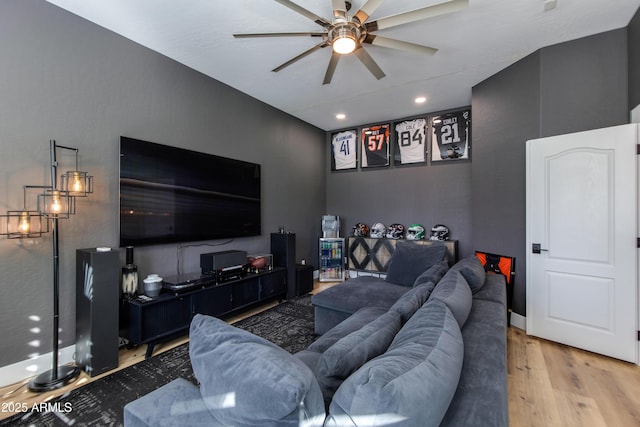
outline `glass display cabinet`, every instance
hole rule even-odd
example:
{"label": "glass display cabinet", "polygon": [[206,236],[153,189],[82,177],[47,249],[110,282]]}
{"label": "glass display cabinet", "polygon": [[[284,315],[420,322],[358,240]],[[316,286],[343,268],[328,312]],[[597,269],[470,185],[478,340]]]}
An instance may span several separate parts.
{"label": "glass display cabinet", "polygon": [[343,280],[345,271],[344,265],[345,247],[344,248],[345,240],[342,238],[321,238],[320,243],[319,254],[320,258],[319,263],[319,281],[322,282]]}

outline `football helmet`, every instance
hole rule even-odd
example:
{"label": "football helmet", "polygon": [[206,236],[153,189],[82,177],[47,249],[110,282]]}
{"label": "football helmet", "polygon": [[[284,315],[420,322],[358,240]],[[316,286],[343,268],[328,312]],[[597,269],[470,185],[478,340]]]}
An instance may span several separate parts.
{"label": "football helmet", "polygon": [[408,227],[406,238],[409,240],[419,240],[424,239],[425,235],[425,231],[424,227],[420,224],[413,224]]}
{"label": "football helmet", "polygon": [[404,239],[405,235],[405,228],[402,224],[394,223],[387,228],[386,237],[390,239]]}
{"label": "football helmet", "polygon": [[429,239],[435,241],[442,241],[449,240],[449,228],[442,224],[438,224],[433,226],[431,230],[431,234]]}
{"label": "football helmet", "polygon": [[353,236],[358,237],[367,237],[369,234],[369,226],[363,223],[358,223],[354,225],[353,230]]}
{"label": "football helmet", "polygon": [[386,233],[386,227],[384,224],[380,223],[375,223],[371,228],[370,233],[370,237],[375,238],[384,238]]}

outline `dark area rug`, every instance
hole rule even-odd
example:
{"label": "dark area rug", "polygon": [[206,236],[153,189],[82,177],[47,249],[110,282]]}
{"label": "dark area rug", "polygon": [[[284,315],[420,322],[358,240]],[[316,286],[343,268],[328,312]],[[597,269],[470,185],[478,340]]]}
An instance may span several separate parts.
{"label": "dark area rug", "polygon": [[[35,411],[22,414],[0,421],[0,426],[35,426],[39,427],[62,426],[123,426],[123,407],[128,403],[179,377],[197,383],[190,364],[188,343],[186,343],[86,385],[56,399],[49,405],[61,411],[39,412]],[[260,313],[235,323],[234,325],[271,341],[291,353],[295,353],[306,348],[317,338],[314,334],[314,316],[309,295],[293,299]]]}

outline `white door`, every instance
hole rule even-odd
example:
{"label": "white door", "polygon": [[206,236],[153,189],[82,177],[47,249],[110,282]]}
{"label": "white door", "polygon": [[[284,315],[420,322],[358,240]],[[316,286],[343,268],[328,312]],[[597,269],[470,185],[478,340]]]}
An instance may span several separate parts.
{"label": "white door", "polygon": [[637,328],[637,208],[638,180],[636,169],[638,125],[634,124],[527,141],[527,283],[526,298],[528,334],[635,363],[638,363]]}

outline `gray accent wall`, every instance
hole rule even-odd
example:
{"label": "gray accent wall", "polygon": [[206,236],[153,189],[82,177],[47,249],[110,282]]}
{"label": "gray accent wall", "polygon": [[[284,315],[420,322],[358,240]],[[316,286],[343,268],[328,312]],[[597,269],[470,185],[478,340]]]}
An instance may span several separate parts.
{"label": "gray accent wall", "polygon": [[[427,237],[432,226],[436,224],[445,224],[450,230],[451,239],[459,241],[458,251],[461,257],[472,253],[471,236],[471,170],[472,162],[467,160],[435,162],[424,165],[401,165],[379,168],[370,168],[341,171],[327,172],[327,213],[340,216],[343,237],[351,235],[353,226],[360,221],[370,226],[379,222],[387,226],[398,222],[406,227],[415,223],[423,224],[427,231]],[[330,166],[331,146],[331,135],[344,129],[327,132],[326,147],[326,161]],[[394,132],[393,123],[407,119],[390,116],[388,121],[392,124],[391,132]],[[358,129],[372,125],[380,123],[361,124]],[[424,115],[412,117],[426,117],[427,113],[442,113],[426,111]],[[472,112],[472,124],[475,119]]]}
{"label": "gray accent wall", "polygon": [[[151,273],[163,275],[199,271],[199,253],[239,248],[250,253],[270,253],[270,233],[283,226],[297,236],[297,259],[316,260],[321,215],[325,212],[325,132],[152,51],[41,0],[3,0],[0,7],[0,211],[22,209],[22,185],[50,185],[49,140],[54,138],[59,144],[79,148],[81,170],[89,171],[95,178],[95,192],[89,199],[78,201],[77,214],[60,224],[61,270],[61,348],[75,343],[75,249],[102,246],[118,249],[118,195],[119,140],[121,135],[262,164],[262,210],[263,232],[260,237],[176,245],[163,245],[136,248],[135,257],[141,276]],[[0,320],[4,333],[0,345],[0,367],[51,351],[52,281],[52,243],[49,235],[30,241],[0,239]],[[73,156],[58,152],[61,173],[73,167]]]}
{"label": "gray accent wall", "polygon": [[627,27],[628,47],[628,56],[629,94],[629,110],[631,110],[640,104],[640,11],[635,14]]}
{"label": "gray accent wall", "polygon": [[620,29],[541,49],[474,87],[472,94],[474,153],[471,179],[473,203],[473,247],[516,257],[516,270],[513,311],[526,316],[526,262],[525,161],[525,142],[530,139],[628,123],[627,29]]}
{"label": "gray accent wall", "polygon": [[474,147],[471,184],[472,188],[473,230],[473,246],[479,250],[516,258],[516,270],[513,307],[515,312],[525,315],[525,251],[525,141],[539,136],[540,86],[539,78],[540,56],[538,52],[533,54],[486,80],[473,88],[472,102]]}

